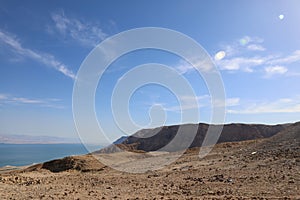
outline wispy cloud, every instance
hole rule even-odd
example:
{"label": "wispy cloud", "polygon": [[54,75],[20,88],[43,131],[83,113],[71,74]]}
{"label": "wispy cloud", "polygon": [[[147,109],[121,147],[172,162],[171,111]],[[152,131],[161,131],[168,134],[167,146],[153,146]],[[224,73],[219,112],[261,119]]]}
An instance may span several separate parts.
{"label": "wispy cloud", "polygon": [[275,65],[277,64],[281,65],[279,64],[289,64],[293,63],[298,62],[300,61],[300,50],[297,50],[295,51],[290,55],[283,57],[278,58],[269,60],[269,62],[267,63]]}
{"label": "wispy cloud", "polygon": [[261,69],[264,69],[265,75],[265,77],[269,77],[273,75],[279,74],[283,75],[284,74],[289,75],[286,73],[290,70],[285,66],[282,66],[294,63],[295,63],[300,61],[300,54],[298,59],[297,55],[294,53],[291,55],[283,56],[279,58],[276,56],[271,54],[267,56],[242,57],[236,56],[238,57],[234,57],[226,58],[221,60],[217,60],[215,61],[219,69],[233,72],[235,71],[254,72],[261,71]]}
{"label": "wispy cloud", "polygon": [[42,104],[46,102],[44,101],[35,99],[31,99],[20,97],[14,97],[9,100],[9,101],[18,103],[29,104]]}
{"label": "wispy cloud", "polygon": [[222,70],[232,71],[236,71],[240,70],[246,72],[252,72],[254,71],[254,67],[262,65],[267,62],[270,58],[268,57],[256,56],[248,57],[242,54],[249,51],[263,51],[267,50],[260,44],[263,43],[263,39],[256,37],[245,36],[241,38],[235,41],[231,44],[223,45],[221,45],[221,50],[224,51],[224,55],[227,55],[220,59],[215,59],[215,61],[218,67]]}
{"label": "wispy cloud", "polygon": [[286,67],[282,66],[268,66],[270,67],[265,67],[266,77],[268,77],[272,76],[276,74],[283,74],[287,73],[288,69]]}
{"label": "wispy cloud", "polygon": [[226,107],[230,107],[237,106],[240,104],[240,98],[229,98],[225,100],[227,101],[225,103]]}
{"label": "wispy cloud", "polygon": [[202,72],[214,72],[214,66],[212,61],[208,58],[201,59],[195,58],[191,58],[191,62],[193,62],[194,63],[190,64],[183,60],[180,60],[178,64],[175,67],[176,70],[181,74],[183,74],[191,72],[195,70],[198,70]]}
{"label": "wispy cloud", "polygon": [[6,94],[0,94],[0,100],[4,100],[8,98]]}
{"label": "wispy cloud", "polygon": [[17,37],[9,33],[0,30],[0,42],[10,47],[12,51],[23,57],[29,58],[36,61],[46,65],[58,71],[68,77],[75,79],[75,75],[67,66],[56,59],[53,55],[40,52],[27,48],[23,47],[21,43]]}
{"label": "wispy cloud", "polygon": [[265,63],[269,59],[266,57],[249,57],[251,58],[245,57],[234,57],[230,58],[221,60],[217,60],[216,63],[219,67],[221,70],[225,70],[234,71],[241,70],[247,72],[253,72],[254,70],[253,68],[257,66],[259,66]]}
{"label": "wispy cloud", "polygon": [[245,46],[251,44],[259,44],[264,42],[264,39],[259,37],[247,36],[247,35],[243,37],[239,39],[238,38],[238,43],[243,46]]}
{"label": "wispy cloud", "polygon": [[[258,37],[253,37],[245,36],[237,40],[232,44],[221,45],[221,49],[214,55],[214,60],[218,67],[222,70],[234,71],[241,70],[247,72],[254,72],[253,67],[261,65],[265,63],[270,59],[269,56],[264,57],[260,56],[248,57],[241,55],[241,52],[249,51],[253,52],[258,51],[264,51],[267,49],[261,45],[264,40]],[[181,74],[183,74],[196,70],[193,66],[181,60],[175,67]],[[204,61],[199,61],[194,63],[194,66],[202,71],[207,72],[213,69],[213,65],[209,60]]]}
{"label": "wispy cloud", "polygon": [[255,51],[265,51],[266,50],[262,45],[256,44],[250,44],[252,45],[248,45],[247,48],[248,50]]}
{"label": "wispy cloud", "polygon": [[98,23],[93,23],[73,18],[69,17],[67,17],[63,11],[59,12],[52,13],[51,17],[54,23],[54,31],[55,33],[59,33],[61,36],[71,38],[75,41],[84,46],[90,47],[94,47],[98,44],[108,36],[103,30]]}
{"label": "wispy cloud", "polygon": [[184,74],[195,70],[195,68],[191,65],[185,62],[181,61],[180,61],[178,65],[175,67],[179,72],[180,74]]}
{"label": "wispy cloud", "polygon": [[241,54],[241,52],[248,51],[264,51],[267,49],[261,44],[265,41],[261,38],[257,37],[244,36],[244,37],[238,39],[229,44],[222,44],[220,48],[224,51],[225,51],[227,56],[236,56]]}
{"label": "wispy cloud", "polygon": [[[281,75],[298,74],[293,72],[288,73],[289,69],[286,65],[298,62],[300,61],[300,50],[295,51],[289,55],[283,56],[279,56],[272,53],[266,52],[266,48],[262,46],[263,41],[264,40],[260,38],[246,36],[242,38],[229,45],[225,45],[221,46],[221,51],[217,52],[215,56],[215,62],[220,69],[232,72],[242,71],[251,73],[252,72],[265,72],[264,77],[270,77],[274,75]],[[224,52],[224,56],[220,59],[216,59],[219,52]],[[265,51],[263,55],[259,54],[255,55],[255,52],[259,52]]]}
{"label": "wispy cloud", "polygon": [[174,106],[166,107],[164,108],[168,111],[172,111],[176,112],[184,110],[195,109],[197,109],[205,107],[214,107],[212,106],[219,107],[223,106],[227,107],[230,107],[239,105],[240,99],[238,98],[228,98],[224,100],[216,100],[215,102],[211,102],[211,97],[208,95],[203,95],[201,96],[186,96],[180,97],[181,102],[181,106]]}
{"label": "wispy cloud", "polygon": [[0,94],[0,102],[3,106],[4,104],[11,105],[36,105],[42,107],[62,108],[65,108],[62,106],[56,103],[62,100],[53,98],[40,99],[36,99],[24,97],[18,97],[6,94]]}
{"label": "wispy cloud", "polygon": [[298,97],[297,97],[293,99],[291,98],[283,98],[273,101],[256,102],[248,104],[249,105],[244,106],[244,108],[236,109],[232,109],[228,110],[228,113],[237,114],[254,114],[273,113],[299,113],[300,111],[300,98]]}

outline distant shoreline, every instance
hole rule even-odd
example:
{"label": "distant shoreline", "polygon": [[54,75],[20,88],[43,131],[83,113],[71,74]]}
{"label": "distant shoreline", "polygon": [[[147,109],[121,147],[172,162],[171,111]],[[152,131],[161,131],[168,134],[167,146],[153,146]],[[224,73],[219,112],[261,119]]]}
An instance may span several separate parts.
{"label": "distant shoreline", "polygon": [[[56,142],[51,143],[53,142],[47,142],[49,143],[44,142],[38,143],[39,142],[35,143],[36,142],[28,143],[30,142],[26,143],[12,143],[0,142],[0,145],[27,145],[25,144],[31,145],[38,144],[36,145],[41,144],[41,145],[48,144],[83,144],[79,142],[73,142],[75,143],[70,142],[70,143],[65,142],[59,143],[60,142],[54,143]],[[94,145],[92,144],[86,144],[89,145]]]}
{"label": "distant shoreline", "polygon": [[94,150],[99,150],[105,146],[99,145],[86,145],[79,143],[72,144],[72,143],[48,144],[16,144],[0,143],[0,168],[7,166],[16,167],[29,166],[36,163],[40,163],[55,159],[59,159],[64,157],[76,155],[84,155],[89,153]]}

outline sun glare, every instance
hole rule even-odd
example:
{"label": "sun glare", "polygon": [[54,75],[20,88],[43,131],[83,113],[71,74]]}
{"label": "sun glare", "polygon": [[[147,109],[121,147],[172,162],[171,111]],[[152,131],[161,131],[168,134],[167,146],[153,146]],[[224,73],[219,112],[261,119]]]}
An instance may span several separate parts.
{"label": "sun glare", "polygon": [[220,51],[216,53],[214,57],[216,61],[217,60],[222,60],[226,55],[225,51]]}
{"label": "sun glare", "polygon": [[282,14],[281,14],[277,17],[281,20],[285,19],[284,18],[284,15]]}

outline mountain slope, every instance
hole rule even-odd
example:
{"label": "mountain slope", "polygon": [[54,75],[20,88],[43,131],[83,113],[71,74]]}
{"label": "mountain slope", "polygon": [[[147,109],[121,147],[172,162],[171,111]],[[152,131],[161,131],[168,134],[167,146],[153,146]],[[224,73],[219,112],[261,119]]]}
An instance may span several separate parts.
{"label": "mountain slope", "polygon": [[254,157],[258,159],[267,159],[272,158],[276,160],[280,157],[287,159],[291,159],[298,158],[298,162],[299,162],[300,154],[300,122],[293,124],[281,131],[277,134],[260,142],[257,145],[250,147],[251,151],[256,152],[258,153],[254,156]]}
{"label": "mountain slope", "polygon": [[[177,151],[185,149],[185,144],[187,144],[191,136],[191,131],[197,130],[197,133],[190,147],[201,147],[210,124],[199,123],[201,124],[187,124],[181,125],[167,126],[151,129],[144,129],[139,131],[125,139],[122,143],[116,146],[122,149],[144,151],[148,152],[151,151],[156,151],[160,149],[168,144],[173,140],[177,133],[179,129],[185,130],[185,131],[181,138],[168,149],[170,151]],[[224,126],[221,135],[217,143],[230,142],[250,140],[262,138],[268,138],[287,128],[290,124],[274,125],[250,124],[228,124]],[[116,151],[117,147],[113,145],[98,152],[102,153],[108,153]],[[211,125],[216,127],[220,125],[218,125]]]}

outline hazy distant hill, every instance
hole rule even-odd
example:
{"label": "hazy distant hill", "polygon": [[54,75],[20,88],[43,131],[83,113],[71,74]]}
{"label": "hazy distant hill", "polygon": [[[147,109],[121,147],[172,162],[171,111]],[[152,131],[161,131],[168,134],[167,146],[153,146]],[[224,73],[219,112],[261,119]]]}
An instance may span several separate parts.
{"label": "hazy distant hill", "polygon": [[11,144],[50,144],[69,143],[80,143],[80,141],[78,139],[72,138],[54,137],[48,136],[39,136],[21,135],[11,135],[5,134],[7,135],[1,134],[0,135],[0,143]]}

